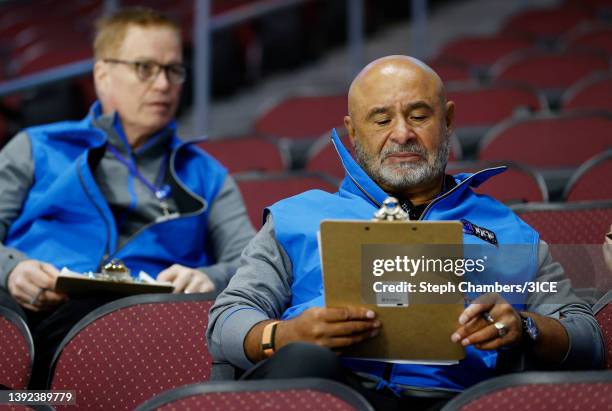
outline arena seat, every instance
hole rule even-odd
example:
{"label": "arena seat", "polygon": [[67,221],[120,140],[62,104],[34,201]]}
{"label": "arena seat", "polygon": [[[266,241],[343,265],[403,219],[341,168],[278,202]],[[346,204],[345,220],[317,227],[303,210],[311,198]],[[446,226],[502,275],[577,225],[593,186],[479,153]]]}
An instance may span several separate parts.
{"label": "arena seat", "polygon": [[612,290],[610,290],[602,297],[599,300],[593,307],[593,311],[602,332],[606,351],[605,355],[606,361],[606,367],[608,370],[612,370]]}
{"label": "arena seat", "polygon": [[208,140],[197,145],[210,154],[228,168],[230,173],[235,173],[249,171],[281,171],[287,168],[289,163],[288,154],[281,152],[275,143],[269,140],[264,138],[246,136],[238,138],[229,138],[213,140]]}
{"label": "arena seat", "polygon": [[529,86],[517,84],[506,84],[502,83],[485,85],[455,83],[447,87],[447,100],[454,101],[455,105],[454,130],[464,150],[469,153],[475,152],[478,143],[491,127],[505,119],[517,115],[524,115],[535,112],[544,111],[548,109],[545,97]]}
{"label": "arena seat", "polygon": [[598,72],[588,76],[580,80],[565,91],[561,99],[563,111],[576,110],[605,110],[612,113],[612,100],[610,97],[612,94],[612,74],[608,73],[602,73]]}
{"label": "arena seat", "polygon": [[509,18],[505,23],[501,30],[501,34],[522,34],[538,40],[553,40],[585,21],[588,21],[594,18],[593,12],[581,7],[572,6],[543,9],[528,9],[517,13]]}
{"label": "arena seat", "polygon": [[165,390],[187,384],[209,380],[212,372],[212,358],[208,351],[205,334],[208,323],[208,312],[213,302],[215,294],[146,294],[123,298],[107,304],[91,312],[75,325],[65,338],[55,354],[51,370],[50,390],[75,390],[77,404],[70,406],[54,406],[59,410],[95,409],[104,410],[132,410],[139,404]]}
{"label": "arena seat", "polygon": [[428,62],[428,64],[439,76],[445,83],[458,82],[462,82],[472,80],[476,81],[476,69],[472,69],[469,64],[454,59],[446,58],[440,58]]}
{"label": "arena seat", "polygon": [[596,200],[612,200],[612,185],[611,181],[612,173],[612,148],[595,156],[583,163],[571,178],[566,187],[563,196],[567,202]]}
{"label": "arena seat", "polygon": [[32,337],[28,328],[24,320],[16,313],[4,307],[0,306],[0,385],[11,389],[22,390],[27,388],[31,373],[34,351]]}
{"label": "arena seat", "polygon": [[345,385],[329,380],[309,378],[303,379],[265,380],[218,382],[191,385],[174,389],[163,393],[141,405],[135,410],[144,411],[182,409],[195,409],[211,411],[272,410],[284,410],[303,411],[310,410],[333,411],[373,411],[372,406],[357,392]]}
{"label": "arena seat", "polygon": [[263,225],[263,210],[267,207],[282,199],[296,195],[304,191],[314,189],[318,189],[330,192],[336,192],[338,187],[337,182],[332,178],[321,174],[302,172],[295,172],[291,173],[243,173],[235,175],[236,180],[243,197],[247,210],[249,216],[255,228],[258,229]]}
{"label": "arena seat", "polygon": [[531,50],[514,53],[500,60],[491,68],[491,75],[495,81],[519,82],[529,85],[545,94],[551,104],[555,105],[564,90],[586,75],[599,71],[609,70],[609,63],[606,56],[598,53],[575,51],[552,52],[548,51]]}
{"label": "arena seat", "polygon": [[612,114],[604,112],[572,112],[558,115],[548,114],[540,114],[525,118],[509,119],[492,128],[480,143],[478,158],[484,161],[509,161],[526,164],[536,168],[541,172],[546,180],[551,196],[560,195],[575,169],[588,159],[612,146]]}
{"label": "arena seat", "polygon": [[255,131],[264,136],[291,139],[316,139],[333,128],[342,126],[344,117],[347,113],[347,95],[342,93],[337,95],[298,95],[289,97],[274,105],[263,113],[257,120],[255,124]]}
{"label": "arena seat", "polygon": [[612,25],[594,24],[586,24],[578,27],[567,35],[563,40],[563,41],[568,49],[574,49],[598,51],[605,53],[610,56],[612,53]]}
{"label": "arena seat", "polygon": [[608,407],[612,402],[612,373],[605,371],[581,371],[579,372],[535,372],[519,373],[498,377],[479,383],[460,394],[443,407],[441,411],[465,411],[488,410],[505,411],[518,410],[561,411],[594,409],[602,410]]}
{"label": "arena seat", "polygon": [[533,42],[525,37],[501,34],[503,35],[483,36],[471,36],[459,38],[448,42],[438,54],[437,60],[448,59],[462,62],[476,68],[486,68],[490,66],[499,59],[516,51],[529,49],[534,46]]}
{"label": "arena seat", "polygon": [[603,258],[602,244],[612,222],[612,200],[575,203],[536,203],[517,205],[512,206],[513,211],[540,234],[540,238],[549,244],[551,253],[554,259],[560,262],[575,289],[591,289],[597,299],[612,287],[612,278]]}
{"label": "arena seat", "polygon": [[447,173],[453,175],[461,173],[472,173],[489,168],[504,166],[509,167],[506,171],[494,177],[473,190],[479,194],[483,194],[491,196],[501,202],[509,204],[532,202],[544,202],[548,201],[548,191],[543,177],[535,170],[528,166],[506,162],[491,163],[487,162],[450,162],[447,167]]}

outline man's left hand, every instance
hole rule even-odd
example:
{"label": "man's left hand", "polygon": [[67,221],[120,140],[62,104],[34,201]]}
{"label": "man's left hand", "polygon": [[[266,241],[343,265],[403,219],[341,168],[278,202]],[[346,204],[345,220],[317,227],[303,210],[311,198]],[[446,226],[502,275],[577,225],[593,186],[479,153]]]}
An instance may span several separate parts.
{"label": "man's left hand", "polygon": [[215,286],[208,276],[200,270],[184,266],[178,264],[174,264],[160,273],[157,278],[158,281],[166,281],[171,283],[174,287],[173,293],[200,293],[211,292],[215,290]]}
{"label": "man's left hand", "polygon": [[519,314],[506,300],[496,293],[489,293],[481,296],[474,300],[463,312],[458,319],[461,325],[450,338],[454,342],[459,342],[464,346],[473,345],[480,350],[494,350],[504,346],[521,343],[522,335],[522,326]]}

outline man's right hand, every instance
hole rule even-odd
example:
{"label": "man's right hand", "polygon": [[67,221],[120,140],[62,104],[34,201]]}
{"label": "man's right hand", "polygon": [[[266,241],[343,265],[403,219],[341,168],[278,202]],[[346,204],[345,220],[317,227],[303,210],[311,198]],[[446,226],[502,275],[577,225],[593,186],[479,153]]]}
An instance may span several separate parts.
{"label": "man's right hand", "polygon": [[13,270],[9,273],[8,280],[8,288],[11,295],[24,307],[33,311],[38,311],[50,309],[65,300],[68,296],[53,291],[57,278],[60,273],[59,270],[50,264],[35,260],[24,260],[16,265]]}
{"label": "man's right hand", "polygon": [[338,349],[349,346],[378,335],[381,326],[380,321],[375,320],[375,312],[362,307],[323,308],[314,307],[305,311],[299,316],[291,320],[283,321],[277,326],[275,342],[276,349],[293,342],[307,342],[334,349]]}
{"label": "man's right hand", "polygon": [[[337,350],[376,336],[380,332],[381,322],[375,319],[375,312],[362,307],[324,308],[314,307],[305,311],[300,315],[290,320],[281,321],[277,326],[274,342],[276,351],[283,346],[295,342],[305,342],[315,344]],[[261,346],[263,328],[272,321],[268,320],[257,324],[250,330],[245,339],[244,345],[246,356],[254,363],[265,359]]]}

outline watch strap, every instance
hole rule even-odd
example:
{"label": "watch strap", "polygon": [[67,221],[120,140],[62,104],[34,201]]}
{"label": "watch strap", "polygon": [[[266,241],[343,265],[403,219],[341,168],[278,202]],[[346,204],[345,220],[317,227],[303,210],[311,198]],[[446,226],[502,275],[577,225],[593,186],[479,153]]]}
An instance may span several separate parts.
{"label": "watch strap", "polygon": [[262,333],[261,348],[265,356],[269,358],[274,354],[275,350],[275,338],[276,328],[280,321],[274,321],[265,325]]}

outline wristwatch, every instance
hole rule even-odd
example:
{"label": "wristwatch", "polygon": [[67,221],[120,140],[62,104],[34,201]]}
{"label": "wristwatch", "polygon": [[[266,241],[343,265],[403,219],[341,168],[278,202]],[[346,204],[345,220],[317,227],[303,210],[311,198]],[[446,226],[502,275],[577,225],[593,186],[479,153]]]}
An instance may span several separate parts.
{"label": "wristwatch", "polygon": [[265,356],[269,358],[274,354],[275,350],[275,338],[276,328],[280,321],[275,321],[266,325],[263,330],[262,335],[261,348]]}
{"label": "wristwatch", "polygon": [[522,328],[522,344],[527,347],[531,348],[535,345],[538,339],[539,335],[539,330],[536,323],[533,318],[522,313],[520,313],[521,322]]}

